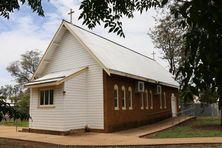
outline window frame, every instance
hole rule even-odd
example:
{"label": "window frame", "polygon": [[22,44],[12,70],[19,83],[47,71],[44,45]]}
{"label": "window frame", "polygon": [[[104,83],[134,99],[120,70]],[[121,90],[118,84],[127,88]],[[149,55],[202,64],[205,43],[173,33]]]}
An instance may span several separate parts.
{"label": "window frame", "polygon": [[[122,86],[121,89],[121,100],[122,110],[126,110],[126,91],[125,86]],[[123,107],[123,103],[124,101],[124,105]]]}
{"label": "window frame", "polygon": [[[42,108],[43,106],[43,108],[46,107],[46,108],[51,107],[55,107],[55,100],[54,102],[55,98],[55,89],[53,88],[46,88],[42,89],[39,89],[38,91],[39,97],[38,101],[39,99],[38,103],[38,107]],[[45,99],[45,95],[47,91],[48,93],[48,102],[46,105]],[[41,100],[41,92],[43,92],[44,96],[43,101],[43,105],[41,102],[42,98]],[[52,104],[50,103],[51,101],[51,90],[53,95],[52,100]]]}
{"label": "window frame", "polygon": [[166,110],[167,106],[167,102],[166,104],[167,98],[166,97],[166,93],[164,91],[164,107]]}
{"label": "window frame", "polygon": [[[118,85],[116,84],[114,85],[114,89],[113,93],[114,95],[113,94],[114,103],[114,110],[119,110],[119,96]],[[117,106],[115,106],[115,101],[117,101]],[[114,96],[115,95],[115,90],[116,91],[116,95],[118,96]],[[116,98],[115,99],[115,97],[116,97]]]}
{"label": "window frame", "polygon": [[146,100],[146,108],[148,111],[149,107],[149,103],[148,90],[146,88],[145,93],[146,98],[145,96]]}
{"label": "window frame", "polygon": [[139,94],[141,94],[141,110],[144,110],[144,93],[143,92]]}
{"label": "window frame", "polygon": [[160,98],[159,97],[160,104],[160,109],[163,109],[163,105],[162,94],[162,89],[160,92],[160,96],[159,94]]}
{"label": "window frame", "polygon": [[132,89],[131,87],[128,87],[128,91],[129,101],[129,110],[132,110],[133,108],[133,99],[132,94],[133,96]]}
{"label": "window frame", "polygon": [[153,109],[153,95],[152,90],[150,90],[150,95],[151,100],[150,103],[151,101],[150,105],[151,103],[150,109]]}

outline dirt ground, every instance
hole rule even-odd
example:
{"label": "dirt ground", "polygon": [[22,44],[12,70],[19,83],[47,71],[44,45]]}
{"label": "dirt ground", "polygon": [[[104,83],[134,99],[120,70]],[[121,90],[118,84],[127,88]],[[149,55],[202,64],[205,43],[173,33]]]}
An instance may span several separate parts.
{"label": "dirt ground", "polygon": [[[84,148],[91,147],[95,148],[98,147],[105,147],[103,146],[63,146],[54,144],[44,143],[28,141],[16,140],[10,139],[6,139],[0,138],[0,148],[79,148],[86,147]],[[187,147],[194,148],[205,148],[203,147],[210,148],[222,148],[222,144],[182,144],[178,145],[165,145],[147,146],[143,145],[139,146],[106,146],[106,148],[116,147],[131,148],[135,148],[133,147],[140,148],[189,148]]]}

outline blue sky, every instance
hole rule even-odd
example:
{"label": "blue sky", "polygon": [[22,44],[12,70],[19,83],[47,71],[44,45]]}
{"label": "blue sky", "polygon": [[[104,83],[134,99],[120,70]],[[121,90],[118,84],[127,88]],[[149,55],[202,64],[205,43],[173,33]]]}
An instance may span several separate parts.
{"label": "blue sky", "polygon": [[[67,14],[70,8],[74,9],[73,23],[85,28],[87,27],[81,25],[83,20],[77,20],[80,13],[78,9],[81,1],[77,0],[54,0],[52,1],[43,1],[43,5],[45,13],[45,17],[39,17],[36,13],[32,13],[32,10],[28,6],[22,5],[19,11],[16,11],[10,15],[10,20],[0,17],[0,48],[1,52],[0,57],[0,86],[7,84],[13,84],[14,80],[7,71],[6,68],[9,64],[16,60],[19,60],[21,54],[25,53],[26,51],[34,49],[38,49],[43,52],[45,51],[53,35],[56,31],[63,18],[64,19],[69,20],[69,16]],[[119,37],[114,34],[109,34],[107,30],[100,26],[96,27],[93,31],[94,32],[115,41],[128,47],[151,57],[151,54],[153,51],[158,52],[154,47],[151,40],[147,34],[150,28],[152,28],[155,24],[153,17],[157,15],[156,10],[152,10],[148,12],[141,15],[136,12],[134,19],[122,18],[126,38]],[[158,58],[156,59],[165,66],[166,64]]]}

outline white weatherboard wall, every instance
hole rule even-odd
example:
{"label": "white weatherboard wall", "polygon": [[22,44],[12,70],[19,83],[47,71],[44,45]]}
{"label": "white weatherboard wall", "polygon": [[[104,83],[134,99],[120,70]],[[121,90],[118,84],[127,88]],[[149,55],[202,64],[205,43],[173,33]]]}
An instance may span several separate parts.
{"label": "white weatherboard wall", "polygon": [[86,123],[87,114],[86,110],[87,104],[87,98],[86,79],[86,74],[85,72],[81,74],[66,82],[65,83],[64,88],[65,92],[64,99],[64,107],[65,105],[64,111],[65,115],[64,116],[64,121],[67,121],[64,126],[65,130],[76,129],[81,129],[85,127]]}
{"label": "white weatherboard wall", "polygon": [[[68,31],[66,31],[62,40],[59,44],[58,48],[55,49],[43,73],[43,75],[49,73],[61,71],[75,68],[80,67],[88,66],[88,70],[73,78],[65,82],[64,83],[64,91],[66,92],[63,99],[65,101],[60,105],[65,106],[59,111],[61,111],[58,115],[62,114],[63,118],[62,117],[63,121],[58,121],[64,123],[63,126],[64,131],[72,129],[76,129],[83,128],[87,125],[91,128],[96,129],[104,129],[104,120],[103,97],[103,71],[101,67],[95,61],[86,50],[82,46]],[[59,124],[53,121],[58,117],[54,116],[51,120],[49,115],[49,119],[53,122],[48,122],[41,126],[45,129],[47,129],[54,124]],[[40,117],[45,111],[47,117],[47,110],[42,109],[32,115]],[[38,105],[35,103],[30,108],[31,112],[36,111],[32,108]],[[32,128],[36,128],[39,127],[33,121]],[[32,97],[32,102],[36,97]],[[59,130],[53,126],[54,130]],[[36,92],[32,93],[35,94]]]}
{"label": "white weatherboard wall", "polygon": [[59,131],[63,131],[64,129],[64,106],[63,89],[63,85],[59,85],[61,86],[57,86],[54,90],[54,101],[55,107],[53,108],[40,108],[39,105],[39,92],[38,88],[32,88],[31,91],[30,96],[31,94],[30,105],[30,115],[32,118],[29,123],[29,127],[35,129],[55,130]]}

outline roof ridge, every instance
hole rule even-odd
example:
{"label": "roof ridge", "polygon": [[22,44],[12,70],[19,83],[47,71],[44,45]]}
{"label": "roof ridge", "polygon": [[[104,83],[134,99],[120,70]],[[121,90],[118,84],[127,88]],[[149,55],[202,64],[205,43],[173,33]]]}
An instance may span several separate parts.
{"label": "roof ridge", "polygon": [[157,61],[153,59],[152,58],[145,55],[141,53],[127,47],[123,45],[121,45],[121,44],[116,42],[104,37],[93,32],[87,30],[79,26],[74,24],[67,21],[63,19],[63,21],[65,21],[65,22],[70,24],[76,27],[78,27],[78,28],[83,30],[87,32],[97,36],[108,41],[113,43],[126,49],[130,51],[140,55],[154,61]]}

